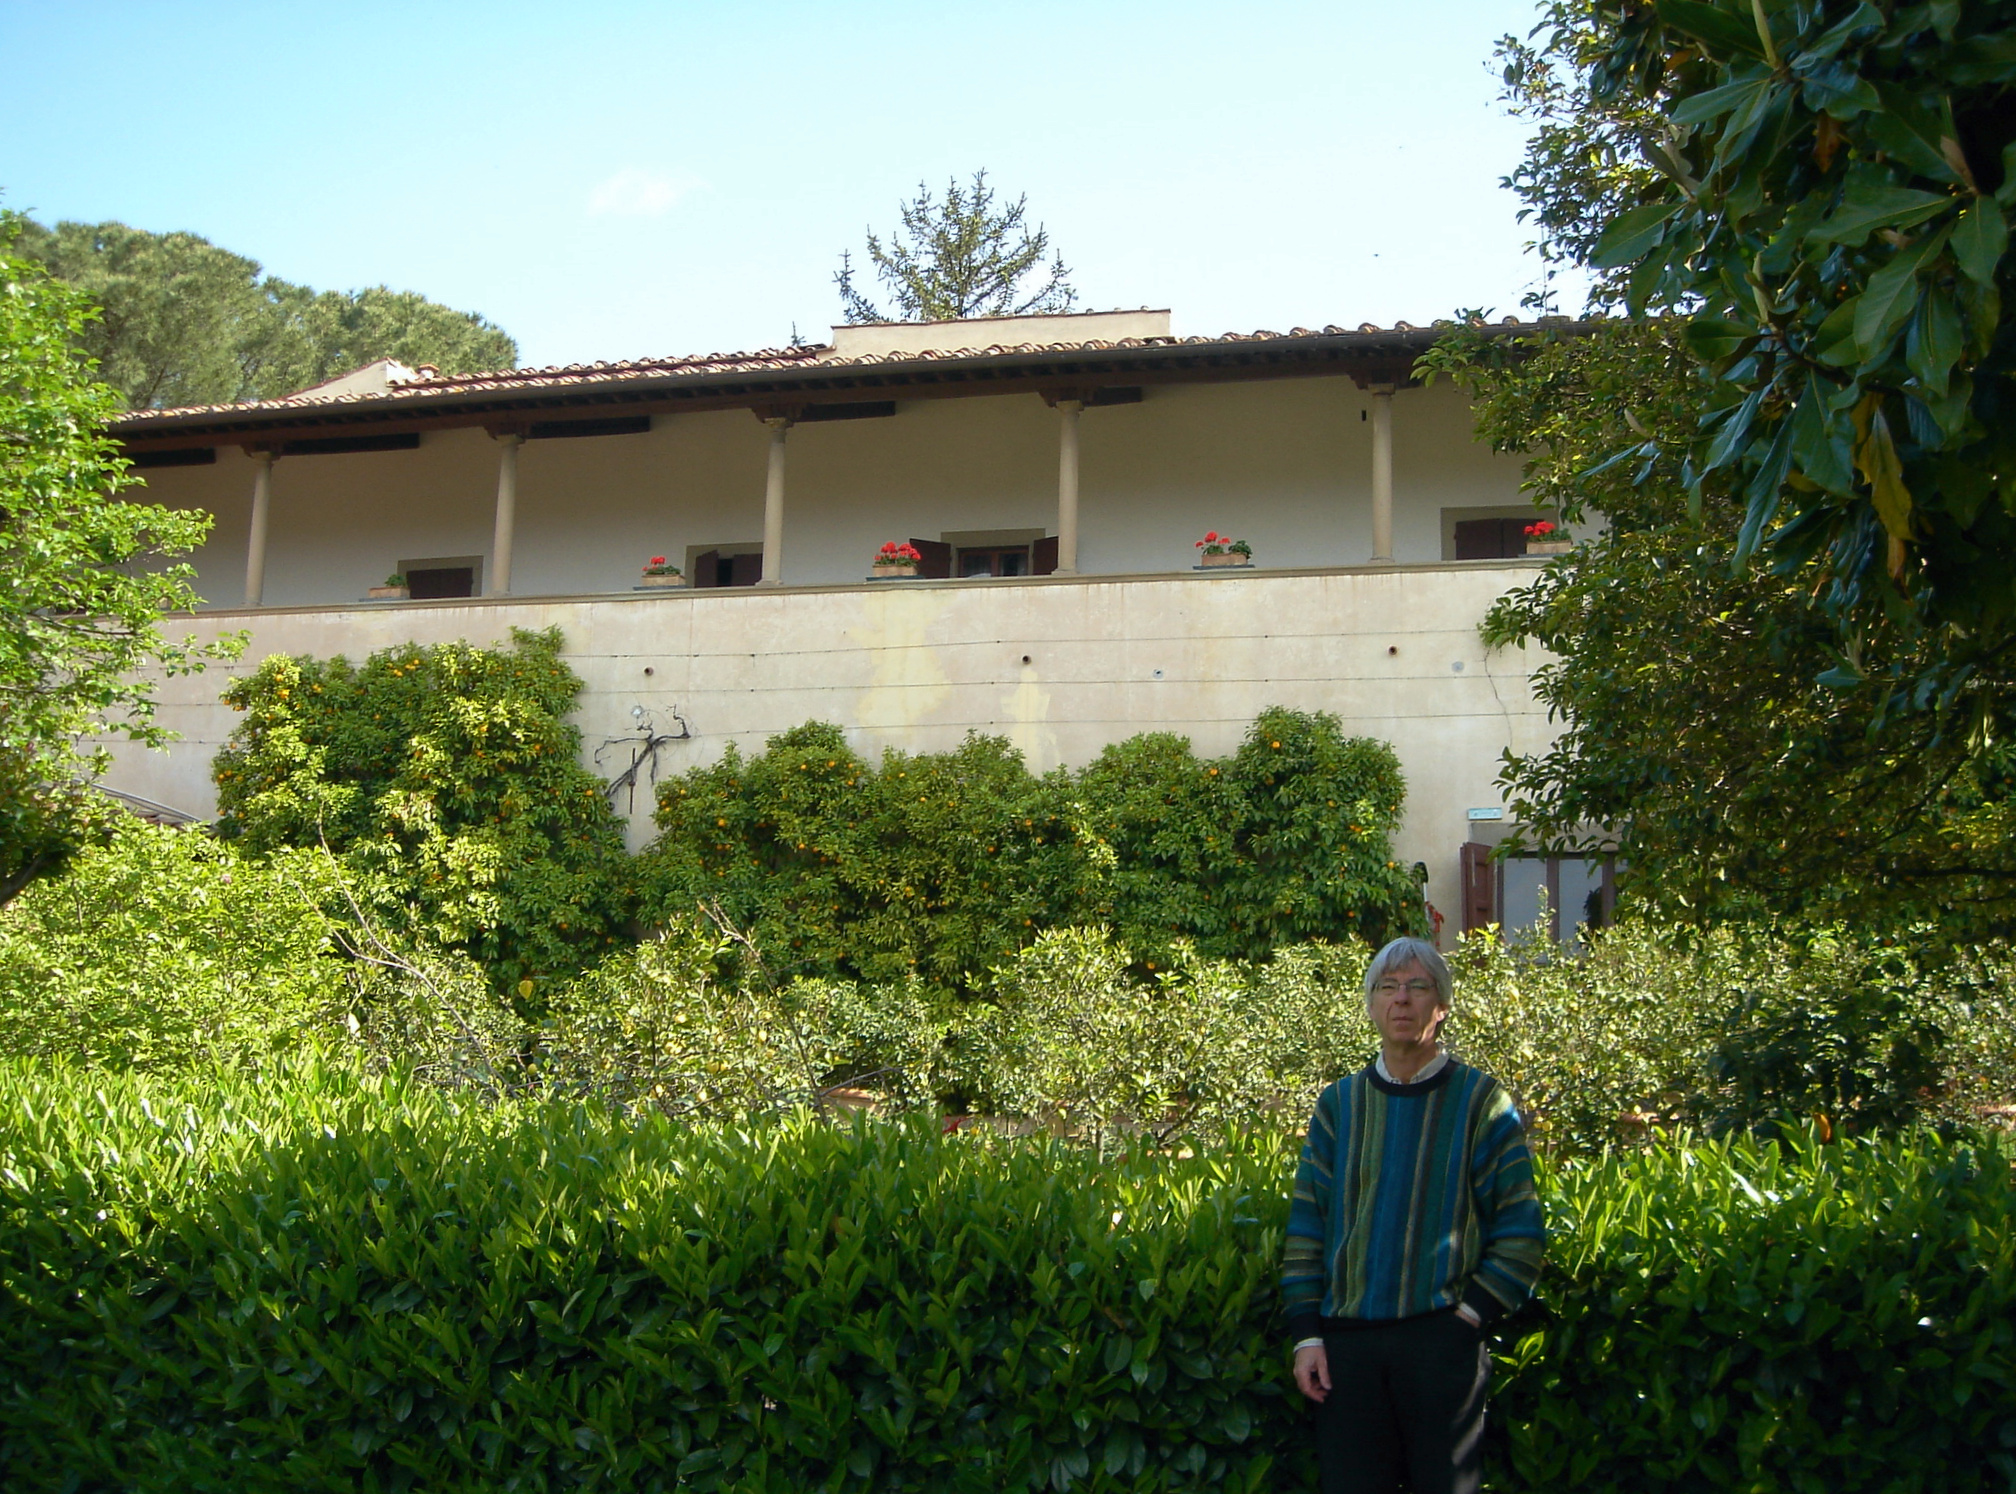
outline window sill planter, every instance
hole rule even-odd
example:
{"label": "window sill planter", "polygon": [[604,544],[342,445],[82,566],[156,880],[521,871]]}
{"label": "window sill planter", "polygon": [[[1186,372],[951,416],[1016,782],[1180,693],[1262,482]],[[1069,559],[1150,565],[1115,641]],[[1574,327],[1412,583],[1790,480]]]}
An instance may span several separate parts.
{"label": "window sill planter", "polygon": [[1249,567],[1253,564],[1251,556],[1233,552],[1227,552],[1219,554],[1201,554],[1196,569],[1209,569],[1225,567]]}
{"label": "window sill planter", "polygon": [[1528,540],[1525,545],[1524,554],[1529,555],[1555,555],[1569,553],[1574,547],[1574,542],[1570,540],[1553,540]]}
{"label": "window sill planter", "polygon": [[405,586],[379,586],[368,589],[367,599],[375,601],[410,600],[410,589]]}
{"label": "window sill planter", "polygon": [[891,564],[874,563],[867,579],[874,580],[917,578],[919,574],[919,566],[913,563]]}
{"label": "window sill planter", "polygon": [[679,574],[651,575],[645,573],[634,590],[652,590],[681,588],[689,585],[688,578]]}

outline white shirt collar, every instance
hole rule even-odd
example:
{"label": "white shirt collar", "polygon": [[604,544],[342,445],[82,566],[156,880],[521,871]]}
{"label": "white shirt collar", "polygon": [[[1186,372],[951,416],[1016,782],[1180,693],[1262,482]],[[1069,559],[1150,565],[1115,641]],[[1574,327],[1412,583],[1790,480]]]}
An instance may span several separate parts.
{"label": "white shirt collar", "polygon": [[1450,1057],[1446,1049],[1438,1049],[1437,1054],[1408,1081],[1397,1080],[1384,1062],[1383,1053],[1375,1057],[1375,1071],[1379,1077],[1389,1083],[1414,1085],[1423,1083],[1435,1076],[1449,1063]]}

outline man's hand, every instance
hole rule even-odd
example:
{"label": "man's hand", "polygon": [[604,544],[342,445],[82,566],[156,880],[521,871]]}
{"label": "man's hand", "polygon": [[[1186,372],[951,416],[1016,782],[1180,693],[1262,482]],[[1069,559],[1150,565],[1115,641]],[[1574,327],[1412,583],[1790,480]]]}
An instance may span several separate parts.
{"label": "man's hand", "polygon": [[1294,1357],[1293,1372],[1298,1389],[1311,1401],[1321,1403],[1332,1387],[1328,1371],[1326,1349],[1320,1342],[1296,1349]]}
{"label": "man's hand", "polygon": [[1455,1311],[1459,1318],[1481,1333],[1484,1327],[1482,1319],[1468,1303],[1459,1303]]}

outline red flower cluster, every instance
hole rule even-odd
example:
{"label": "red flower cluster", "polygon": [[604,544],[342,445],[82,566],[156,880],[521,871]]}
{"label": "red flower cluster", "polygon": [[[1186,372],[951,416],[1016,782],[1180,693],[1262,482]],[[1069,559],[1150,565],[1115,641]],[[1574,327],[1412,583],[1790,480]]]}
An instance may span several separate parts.
{"label": "red flower cluster", "polygon": [[1215,545],[1228,542],[1216,532],[1208,532],[1204,539],[1195,542],[1195,547],[1200,549],[1208,545]]}
{"label": "red flower cluster", "polygon": [[919,563],[922,559],[921,553],[909,542],[892,542],[883,543],[876,557],[876,564],[886,564]]}
{"label": "red flower cluster", "polygon": [[649,564],[654,567],[666,564],[666,556],[657,556],[651,557]]}
{"label": "red flower cluster", "polygon": [[1544,540],[1555,532],[1556,526],[1548,521],[1539,521],[1525,527],[1524,532],[1528,538]]}

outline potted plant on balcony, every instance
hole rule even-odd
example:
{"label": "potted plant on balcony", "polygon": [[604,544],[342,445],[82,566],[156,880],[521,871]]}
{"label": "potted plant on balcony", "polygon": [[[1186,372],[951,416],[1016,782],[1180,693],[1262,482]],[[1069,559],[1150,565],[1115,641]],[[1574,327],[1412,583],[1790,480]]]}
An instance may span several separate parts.
{"label": "potted plant on balcony", "polygon": [[1553,522],[1543,520],[1525,526],[1524,533],[1526,538],[1524,553],[1531,555],[1549,555],[1566,553],[1573,548],[1573,541],[1565,536]]}
{"label": "potted plant on balcony", "polygon": [[661,555],[650,558],[643,571],[639,589],[656,589],[682,587],[688,584],[679,567],[669,563],[666,557]]}
{"label": "potted plant on balcony", "polygon": [[1243,567],[1252,565],[1252,550],[1249,543],[1212,531],[1194,544],[1199,553],[1200,567]]}
{"label": "potted plant on balcony", "polygon": [[890,541],[883,544],[872,562],[870,579],[886,579],[918,576],[922,554],[911,543]]}
{"label": "potted plant on balcony", "polygon": [[409,599],[410,595],[406,577],[402,574],[394,573],[386,578],[385,583],[368,589],[368,598],[375,600],[400,600]]}

